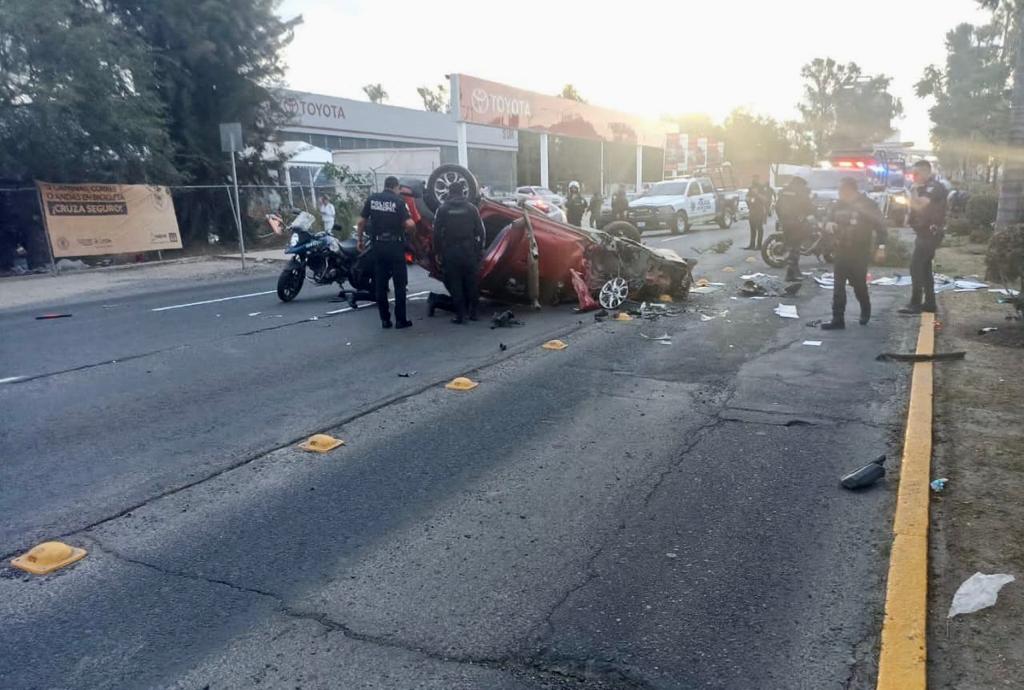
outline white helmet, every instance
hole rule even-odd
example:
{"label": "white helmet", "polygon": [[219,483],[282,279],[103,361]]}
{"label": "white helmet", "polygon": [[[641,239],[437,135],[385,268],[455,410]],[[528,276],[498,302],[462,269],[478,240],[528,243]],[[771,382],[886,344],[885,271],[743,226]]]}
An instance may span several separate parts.
{"label": "white helmet", "polygon": [[580,183],[574,180],[569,183],[568,188],[571,191],[574,187],[578,192],[580,189]]}

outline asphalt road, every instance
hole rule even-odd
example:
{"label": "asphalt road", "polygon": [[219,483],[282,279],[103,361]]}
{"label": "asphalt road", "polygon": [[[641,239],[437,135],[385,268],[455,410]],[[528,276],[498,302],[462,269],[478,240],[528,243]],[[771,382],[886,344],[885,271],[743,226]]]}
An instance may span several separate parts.
{"label": "asphalt road", "polygon": [[[827,315],[830,292],[809,283],[794,300],[803,318],[784,321],[771,312],[778,300],[731,299],[740,274],[766,267],[744,262],[745,223],[730,231],[704,230],[683,237],[651,236],[645,241],[690,255],[729,236],[737,241],[727,254],[702,254],[696,274],[729,284],[716,294],[694,296],[683,314],[651,321],[597,323],[566,308],[521,313],[525,327],[497,330],[426,318],[423,302],[411,304],[414,329],[382,332],[374,310],[345,311],[326,290],[309,290],[288,306],[277,302],[271,275],[54,305],[74,318],[36,322],[40,307],[0,313],[0,379],[20,378],[0,385],[0,552],[9,557],[42,540],[59,537],[91,551],[85,561],[43,579],[0,568],[0,677],[5,687],[660,688],[868,688],[874,672],[895,481],[857,495],[838,489],[838,477],[898,444],[906,372],[900,365],[875,363],[879,351],[910,347],[915,322],[894,315],[901,292],[875,290],[877,321],[839,334],[811,330],[804,322]],[[336,434],[347,446],[322,457],[297,451],[294,442],[319,430]],[[481,383],[470,393],[447,392],[440,384],[465,373]],[[554,336],[571,344],[559,353],[538,348]],[[429,278],[416,274],[410,292],[430,290]],[[669,335],[669,345],[642,337]]]}

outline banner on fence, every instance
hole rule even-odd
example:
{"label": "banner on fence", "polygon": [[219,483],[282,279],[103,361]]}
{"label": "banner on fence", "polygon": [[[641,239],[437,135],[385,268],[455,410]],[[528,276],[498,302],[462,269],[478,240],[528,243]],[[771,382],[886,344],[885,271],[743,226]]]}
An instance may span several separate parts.
{"label": "banner on fence", "polygon": [[161,186],[90,184],[54,184],[37,182],[43,205],[46,227],[55,257],[114,254],[182,248],[181,238],[169,188]]}

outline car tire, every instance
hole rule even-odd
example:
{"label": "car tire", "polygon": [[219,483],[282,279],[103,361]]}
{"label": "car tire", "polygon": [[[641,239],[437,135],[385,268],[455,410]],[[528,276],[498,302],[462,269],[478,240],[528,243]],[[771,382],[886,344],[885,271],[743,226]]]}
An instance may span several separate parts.
{"label": "car tire", "polygon": [[605,226],[603,231],[614,236],[629,239],[638,243],[641,243],[642,233],[633,224],[626,221],[614,221]]}
{"label": "car tire", "polygon": [[676,235],[682,233],[684,234],[689,232],[691,228],[691,224],[685,211],[679,211],[674,218],[670,230],[671,234]]}
{"label": "car tire", "polygon": [[478,202],[480,186],[474,175],[465,167],[454,164],[444,164],[435,169],[429,177],[424,192],[424,198],[431,211],[435,212],[447,198],[448,189],[456,182],[464,182],[466,186],[466,198],[474,203]]}
{"label": "car tire", "polygon": [[717,220],[720,228],[724,230],[730,229],[735,221],[735,214],[730,210],[726,210]]}
{"label": "car tire", "polygon": [[786,248],[783,234],[777,232],[769,235],[763,240],[761,252],[763,259],[768,266],[778,269],[785,266],[788,255],[788,249]]}

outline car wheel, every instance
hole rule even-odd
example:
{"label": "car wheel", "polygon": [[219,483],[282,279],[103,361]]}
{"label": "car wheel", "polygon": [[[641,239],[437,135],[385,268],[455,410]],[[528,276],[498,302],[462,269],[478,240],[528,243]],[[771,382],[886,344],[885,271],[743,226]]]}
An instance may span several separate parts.
{"label": "car wheel", "polygon": [[724,230],[730,229],[736,219],[732,211],[726,210],[717,220],[720,228]]}
{"label": "car wheel", "polygon": [[424,192],[424,198],[430,210],[435,212],[447,200],[451,187],[460,182],[465,185],[466,198],[475,204],[479,197],[479,184],[476,178],[467,168],[454,164],[446,164],[440,166],[433,171],[429,177]]}
{"label": "car wheel", "polygon": [[783,268],[786,264],[789,252],[785,244],[782,233],[774,233],[765,238],[763,243],[761,253],[765,263],[774,268]]}
{"label": "car wheel", "polygon": [[673,234],[688,233],[691,228],[690,222],[685,211],[679,211],[674,218],[670,231]]}
{"label": "car wheel", "polygon": [[604,227],[604,232],[614,236],[629,239],[634,241],[640,244],[642,235],[640,231],[633,224],[626,221],[615,221]]}

